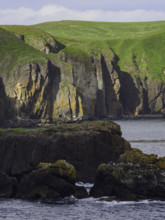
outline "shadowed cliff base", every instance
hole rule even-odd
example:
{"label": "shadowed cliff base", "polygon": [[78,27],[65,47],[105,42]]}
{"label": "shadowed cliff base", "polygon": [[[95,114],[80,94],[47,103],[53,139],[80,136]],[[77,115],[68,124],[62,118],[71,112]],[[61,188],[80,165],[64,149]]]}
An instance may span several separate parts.
{"label": "shadowed cliff base", "polygon": [[13,108],[14,100],[8,97],[7,96],[5,91],[5,87],[2,79],[0,76],[0,123],[1,125],[4,121],[5,120],[11,119],[15,117],[15,112]]}

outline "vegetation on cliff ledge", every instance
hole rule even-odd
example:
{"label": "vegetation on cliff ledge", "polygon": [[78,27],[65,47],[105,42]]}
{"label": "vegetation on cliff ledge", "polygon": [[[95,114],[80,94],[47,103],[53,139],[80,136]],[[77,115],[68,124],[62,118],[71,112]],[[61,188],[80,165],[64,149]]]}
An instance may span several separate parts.
{"label": "vegetation on cliff ledge", "polygon": [[67,47],[63,50],[68,50],[68,46],[72,50],[73,46],[77,47],[77,51],[84,50],[88,55],[97,51],[106,50],[112,49],[119,58],[119,65],[122,70],[130,73],[139,72],[143,76],[152,77],[156,78],[160,80],[165,78],[164,72],[165,68],[164,62],[165,56],[165,21],[155,22],[144,22],[140,23],[136,22],[127,23],[105,22],[97,22],[75,21],[61,21],[57,22],[49,22],[41,24],[34,26],[47,32],[53,36],[59,41]]}
{"label": "vegetation on cliff ledge", "polygon": [[16,66],[22,64],[20,65],[25,64],[31,62],[46,62],[46,60],[43,54],[44,53],[42,53],[36,49],[26,44],[21,40],[17,37],[11,33],[1,28],[0,29],[0,52],[1,50],[0,57],[1,73],[1,75],[3,71],[5,74],[9,72]]}
{"label": "vegetation on cliff ledge", "polygon": [[83,121],[79,123],[73,123],[57,124],[51,125],[50,123],[50,126],[43,128],[45,127],[37,128],[37,127],[32,129],[30,128],[0,128],[0,135],[6,132],[22,133],[26,133],[43,132],[50,132],[48,133],[55,132],[64,132],[83,131],[90,131],[88,130],[95,131],[106,131],[111,130],[112,133],[119,133],[117,134],[121,135],[120,125],[117,124],[111,121],[107,121],[98,120],[94,121]]}
{"label": "vegetation on cliff ledge", "polygon": [[[23,26],[9,25],[1,26],[0,32],[1,62],[6,62],[6,57],[7,55],[11,57],[10,62],[7,66],[13,65],[14,60],[18,57],[17,62],[34,61],[40,61],[44,62],[45,58],[49,58],[54,59],[58,57],[58,55],[52,55],[55,51],[50,51],[49,55],[44,54],[35,49],[39,46],[35,42],[40,42],[39,50],[44,50],[44,47],[51,46],[52,48],[56,41],[58,49],[56,51],[60,57],[61,52],[64,52],[66,56],[73,58],[74,57],[87,64],[88,69],[89,67],[89,59],[91,55],[97,57],[98,54],[104,52],[108,54],[111,50],[116,54],[119,59],[118,64],[121,70],[134,74],[139,74],[144,77],[154,78],[161,80],[165,78],[165,67],[164,63],[165,57],[165,21],[156,22],[128,23],[106,22],[69,21],[61,21],[57,22],[50,22],[39,24],[32,26]],[[24,37],[25,42],[22,41],[16,37],[16,35]]]}

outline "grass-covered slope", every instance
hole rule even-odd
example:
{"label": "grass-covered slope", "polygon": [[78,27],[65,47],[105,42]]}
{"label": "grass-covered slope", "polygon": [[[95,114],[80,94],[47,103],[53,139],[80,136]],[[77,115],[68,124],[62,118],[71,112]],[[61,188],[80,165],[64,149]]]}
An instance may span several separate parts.
{"label": "grass-covered slope", "polygon": [[16,36],[21,39],[27,44],[43,52],[46,52],[46,49],[48,49],[48,51],[57,52],[58,46],[57,47],[57,43],[55,40],[50,34],[43,31],[34,27],[29,26],[17,25],[1,25],[0,27],[12,33]]}
{"label": "grass-covered slope", "polygon": [[9,72],[17,65],[24,64],[32,62],[44,62],[46,61],[45,54],[44,54],[30,46],[24,43],[24,42],[8,31],[4,30],[5,29],[0,28],[0,62],[1,72],[0,74]]}
{"label": "grass-covered slope", "polygon": [[107,50],[110,48],[114,51],[119,58],[119,65],[122,70],[133,74],[139,72],[143,76],[153,77],[160,80],[165,78],[164,72],[165,68],[165,21],[156,22],[128,23],[123,23],[97,22],[75,21],[62,21],[58,22],[49,22],[36,25],[34,26],[52,35],[59,41],[67,47],[63,50],[68,54],[75,55],[76,57],[78,53],[93,54],[100,50]]}
{"label": "grass-covered slope", "polygon": [[[44,61],[46,57],[53,59],[56,57],[52,52],[47,56],[40,52],[43,48],[50,44],[53,49],[55,42],[52,40],[55,39],[59,50],[62,50],[67,56],[79,58],[79,59],[88,64],[89,56],[97,56],[98,53],[103,52],[108,54],[110,48],[119,58],[118,64],[122,70],[134,74],[138,73],[142,76],[152,77],[161,80],[165,78],[165,31],[165,21],[155,22],[128,23],[102,22],[72,21],[61,21],[57,22],[49,22],[30,26],[8,25],[2,25],[0,31],[0,47],[1,51],[0,55],[1,63],[6,63],[6,57],[10,57],[11,63],[7,65],[10,67],[17,62],[24,62],[33,60],[34,62],[40,60]],[[16,35],[24,36],[24,42],[19,39]]]}
{"label": "grass-covered slope", "polygon": [[120,39],[126,39],[131,38],[142,37],[147,35],[150,36],[151,34],[161,32],[165,27],[165,23],[164,21],[158,22],[129,22],[125,23],[121,22],[122,23],[116,22],[98,22],[78,21],[61,21],[57,22],[48,22],[35,25],[35,27],[37,27],[49,33],[54,36],[62,38],[72,39],[85,41],[98,40],[103,41],[107,40]]}
{"label": "grass-covered slope", "polygon": [[[92,117],[96,115],[106,117],[123,114],[143,114],[163,112],[165,108],[164,91],[165,84],[159,83],[160,81],[165,80],[165,21],[160,22],[128,23],[82,22],[84,21],[62,21],[60,22],[51,22],[30,26],[8,25],[10,26],[0,26],[0,77],[4,82],[6,94],[10,97],[15,98],[26,106],[28,114],[39,118],[43,115],[52,120],[57,120],[61,112],[70,117],[67,121],[84,116]],[[40,76],[48,81],[44,83],[38,75],[39,68]],[[36,76],[31,79],[31,71]],[[15,85],[13,81],[18,81],[19,77],[19,82]],[[27,66],[29,72],[25,71]],[[151,79],[155,77],[158,81]],[[57,46],[57,50],[53,49]]]}

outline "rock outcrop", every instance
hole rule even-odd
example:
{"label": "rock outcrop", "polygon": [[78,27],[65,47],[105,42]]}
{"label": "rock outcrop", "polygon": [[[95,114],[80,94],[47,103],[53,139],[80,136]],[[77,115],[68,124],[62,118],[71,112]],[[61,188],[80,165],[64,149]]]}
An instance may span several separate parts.
{"label": "rock outcrop", "polygon": [[31,171],[37,164],[41,162],[52,163],[59,159],[63,159],[74,165],[77,171],[77,178],[79,181],[90,182],[94,180],[98,165],[103,162],[113,161],[117,161],[120,155],[127,151],[130,147],[129,143],[121,137],[120,126],[112,122],[106,121],[84,121],[86,122],[78,123],[57,125],[46,129],[37,129],[31,130],[21,129],[5,130],[0,132],[0,171],[4,172],[12,176],[20,175],[23,173]]}
{"label": "rock outcrop", "polygon": [[96,178],[94,187],[91,190],[90,195],[95,197],[108,196],[112,199],[127,200],[151,199],[158,199],[165,200],[165,169],[160,169],[156,166],[150,165],[143,167],[138,165],[119,163],[121,164],[103,164],[99,166],[97,178]]}
{"label": "rock outcrop", "polygon": [[5,92],[10,101],[14,114],[7,118],[16,117],[47,120],[48,121],[73,121],[86,118],[120,117],[126,115],[152,114],[164,112],[165,95],[164,83],[154,80],[142,79],[138,73],[132,76],[131,74],[121,71],[118,66],[118,59],[110,49],[109,54],[99,53],[97,58],[91,57],[86,63],[78,59],[67,57],[63,52],[59,53],[58,57],[59,61],[47,61],[47,63],[28,63],[30,64],[16,66],[10,73],[10,78],[8,74],[1,76]]}
{"label": "rock outcrop", "polygon": [[139,164],[139,166],[148,166],[148,164],[155,164],[159,161],[160,161],[160,158],[158,161],[158,159],[157,155],[153,154],[145,154],[140,150],[135,148],[131,148],[130,150],[125,152],[125,153],[120,155],[118,162],[121,163],[128,163],[135,164],[133,165]]}
{"label": "rock outcrop", "polygon": [[[30,173],[23,176],[18,184],[17,183],[16,198],[18,198],[32,200],[53,200],[64,197],[73,195],[77,196],[80,191],[80,190],[84,193],[81,196],[87,197],[88,195],[86,191],[83,192],[81,186],[79,190],[79,187],[75,186],[76,178],[76,171],[74,167],[65,161],[63,160],[59,160],[54,163],[41,163],[31,172]],[[80,198],[80,193],[79,196]]]}
{"label": "rock outcrop", "polygon": [[118,163],[111,162],[106,164],[102,164],[98,167],[98,171],[93,188],[91,190],[90,195],[95,197],[108,196],[107,201],[114,200],[112,199],[121,200],[128,200],[151,199],[156,199],[165,200],[165,158],[157,158],[157,155],[152,154],[150,155],[145,154],[141,151],[137,149],[130,149],[120,156]]}
{"label": "rock outcrop", "polygon": [[74,167],[70,164],[63,160],[59,160],[54,163],[41,163],[36,166],[33,170],[25,174],[20,175],[16,177],[10,177],[4,173],[0,173],[0,198],[17,198],[29,200],[35,200],[46,201],[55,200],[60,198],[64,198],[64,197],[73,195],[78,198],[84,198],[88,196],[87,192],[86,192],[85,188],[76,186],[75,184],[76,180],[76,171]]}
{"label": "rock outcrop", "polygon": [[[117,117],[144,114],[165,113],[165,84],[161,77],[159,80],[151,78],[149,73],[144,74],[137,68],[134,55],[132,55],[132,65],[129,72],[122,71],[119,66],[120,54],[116,54],[109,46],[105,49],[99,49],[94,47],[93,50],[88,53],[82,50],[75,49],[62,45],[53,38],[50,34],[33,27],[4,26],[0,31],[0,44],[2,44],[0,62],[0,76],[4,91],[0,88],[0,118],[8,119],[17,117],[27,119],[39,119],[49,121],[73,121],[85,118],[94,118]],[[3,112],[7,110],[6,106],[10,105],[11,110],[5,117]],[[12,48],[14,42],[15,48]],[[4,94],[7,96],[6,101]]]}

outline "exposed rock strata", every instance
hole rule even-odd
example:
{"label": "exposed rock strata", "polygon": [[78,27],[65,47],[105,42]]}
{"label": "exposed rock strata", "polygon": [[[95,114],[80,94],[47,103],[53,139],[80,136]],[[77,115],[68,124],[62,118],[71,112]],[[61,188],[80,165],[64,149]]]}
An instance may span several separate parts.
{"label": "exposed rock strata", "polygon": [[[110,49],[108,55],[103,52],[90,58],[87,63],[83,62],[81,59],[68,57],[61,51],[58,56],[59,61],[47,61],[47,63],[33,63],[17,66],[7,74],[3,74],[1,77],[5,92],[10,101],[15,117],[17,116],[23,118],[36,118],[51,121],[71,121],[86,118],[90,118],[113,117],[127,115],[151,114],[164,112],[165,94],[164,83],[156,80],[144,78],[141,77],[138,72],[131,74],[121,71],[118,66],[118,58]],[[2,113],[5,100],[1,98]],[[12,118],[14,116],[9,114],[8,118]],[[11,77],[7,77],[9,73]],[[1,112],[1,118],[3,117]]]}
{"label": "exposed rock strata", "polygon": [[0,170],[12,176],[19,175],[25,172],[28,172],[34,168],[39,162],[47,162],[51,163],[59,159],[63,159],[74,165],[77,171],[77,176],[78,180],[87,182],[94,180],[98,165],[103,162],[114,161],[118,160],[120,155],[130,149],[129,143],[121,137],[120,126],[114,123],[106,121],[95,121],[91,122],[87,122],[70,124],[58,125],[54,127],[43,130],[27,132],[24,130],[20,130],[0,132]]}

